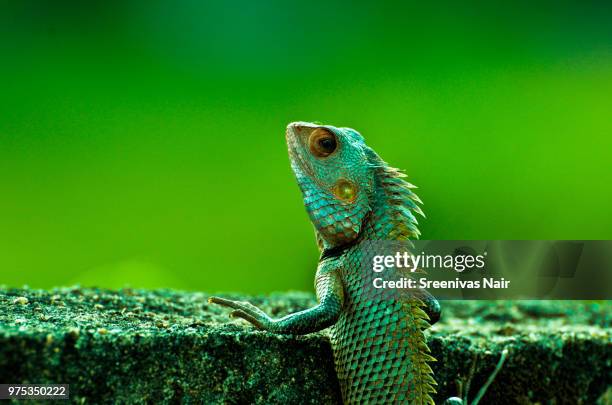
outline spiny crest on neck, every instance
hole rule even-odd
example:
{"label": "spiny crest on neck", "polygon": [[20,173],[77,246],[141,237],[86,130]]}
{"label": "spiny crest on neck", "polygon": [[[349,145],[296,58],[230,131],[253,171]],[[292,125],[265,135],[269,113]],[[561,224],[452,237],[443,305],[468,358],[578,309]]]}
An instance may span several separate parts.
{"label": "spiny crest on neck", "polygon": [[373,211],[374,226],[378,234],[389,240],[402,240],[419,237],[418,222],[413,213],[426,217],[418,204],[422,204],[422,200],[412,191],[417,187],[405,180],[406,174],[399,170],[390,166],[370,149],[371,166],[375,169],[375,184]]}

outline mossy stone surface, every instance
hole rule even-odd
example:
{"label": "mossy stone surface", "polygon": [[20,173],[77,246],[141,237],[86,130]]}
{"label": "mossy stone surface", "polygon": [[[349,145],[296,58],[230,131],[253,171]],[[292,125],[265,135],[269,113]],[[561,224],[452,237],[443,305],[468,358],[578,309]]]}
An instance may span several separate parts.
{"label": "mossy stone surface", "polygon": [[[339,387],[333,368],[332,352],[325,332],[304,336],[279,336],[255,330],[242,321],[229,319],[225,309],[207,303],[208,294],[158,290],[150,291],[126,289],[114,291],[96,289],[65,288],[49,291],[22,289],[0,289],[0,383],[69,383],[72,401],[80,403],[122,403],[167,402],[200,403],[314,403],[340,403]],[[470,386],[470,399],[475,395],[495,366],[503,349],[509,349],[508,360],[481,403],[593,403],[604,401],[612,385],[612,311],[609,303],[553,302],[463,301],[443,303],[443,318],[429,332],[429,344],[438,362],[432,364],[439,383],[437,401],[458,394],[458,381],[464,385],[472,367],[474,371]],[[274,316],[280,316],[312,306],[315,298],[307,293],[286,293],[260,297],[225,296],[230,298],[249,300]]]}

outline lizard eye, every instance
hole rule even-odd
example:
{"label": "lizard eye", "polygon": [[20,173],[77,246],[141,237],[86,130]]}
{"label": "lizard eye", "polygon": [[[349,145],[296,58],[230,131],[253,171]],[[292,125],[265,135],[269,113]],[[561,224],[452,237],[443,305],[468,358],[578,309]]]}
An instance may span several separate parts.
{"label": "lizard eye", "polygon": [[332,154],[337,148],[337,144],[336,137],[329,130],[322,128],[316,128],[311,134],[309,138],[309,146],[311,151],[315,156],[320,157],[326,157]]}

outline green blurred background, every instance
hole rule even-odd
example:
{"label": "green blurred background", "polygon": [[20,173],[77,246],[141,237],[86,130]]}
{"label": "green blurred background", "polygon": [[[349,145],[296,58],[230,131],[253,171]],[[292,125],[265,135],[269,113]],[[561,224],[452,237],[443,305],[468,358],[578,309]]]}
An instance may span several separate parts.
{"label": "green blurred background", "polygon": [[109,287],[172,287],[186,290],[264,292],[290,289],[311,290],[318,255],[311,227],[289,166],[284,141],[284,125],[293,120],[313,120],[357,128],[386,161],[406,170],[419,189],[428,218],[422,221],[423,239],[612,239],[612,162],[612,7],[604,2],[566,1],[412,5],[397,3],[246,1],[222,2],[181,1],[5,1],[0,9],[0,285],[49,287],[76,283]]}

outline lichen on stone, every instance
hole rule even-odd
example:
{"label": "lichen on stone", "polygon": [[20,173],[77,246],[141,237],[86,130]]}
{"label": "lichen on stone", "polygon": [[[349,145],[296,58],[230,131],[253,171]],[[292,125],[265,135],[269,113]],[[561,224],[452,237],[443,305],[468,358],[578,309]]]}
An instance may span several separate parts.
{"label": "lichen on stone", "polygon": [[[313,403],[340,403],[338,383],[334,372],[331,348],[325,331],[306,336],[280,336],[256,330],[241,320],[229,318],[225,309],[207,303],[208,294],[161,290],[104,290],[73,287],[48,291],[25,289],[0,289],[0,383],[69,384],[72,402],[109,403],[191,402],[202,403]],[[459,394],[458,389],[465,386],[473,365],[470,392],[471,399],[494,368],[503,349],[509,349],[509,358],[481,403],[517,404],[540,403],[594,403],[609,394],[612,383],[612,313],[610,302],[443,301],[443,318],[428,333],[429,344],[437,361],[433,366],[439,384],[436,402]],[[267,296],[249,297],[229,293],[228,298],[251,301],[276,318],[315,305],[314,296],[304,293],[280,293]]]}

